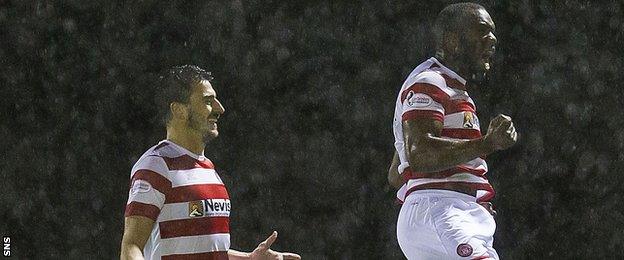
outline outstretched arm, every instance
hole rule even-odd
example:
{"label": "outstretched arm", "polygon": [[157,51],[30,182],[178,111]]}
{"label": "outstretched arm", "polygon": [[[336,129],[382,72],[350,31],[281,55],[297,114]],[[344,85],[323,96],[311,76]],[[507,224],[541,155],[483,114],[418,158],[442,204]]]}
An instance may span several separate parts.
{"label": "outstretched arm", "polygon": [[234,250],[228,250],[229,260],[299,260],[302,258],[298,255],[293,253],[287,253],[277,252],[270,249],[270,246],[274,243],[277,238],[277,233],[275,230],[265,241],[261,242],[258,246],[253,252],[249,253],[241,252]]}

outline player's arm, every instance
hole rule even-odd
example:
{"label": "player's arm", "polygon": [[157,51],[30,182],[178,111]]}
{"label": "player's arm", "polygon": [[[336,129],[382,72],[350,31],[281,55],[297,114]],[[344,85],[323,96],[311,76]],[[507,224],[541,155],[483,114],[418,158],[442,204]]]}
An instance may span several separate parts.
{"label": "player's arm", "polygon": [[228,249],[228,258],[231,260],[249,260],[250,258],[250,253],[242,252],[230,249],[229,251]]}
{"label": "player's arm", "polygon": [[387,176],[389,184],[394,187],[398,189],[399,188],[403,185],[403,181],[399,172],[398,171],[398,167],[400,163],[398,153],[395,151],[391,164],[391,165],[388,171],[388,176]]}
{"label": "player's arm", "polygon": [[417,172],[434,172],[447,169],[483,155],[486,155],[498,150],[506,149],[515,143],[517,138],[517,134],[510,117],[502,115],[499,115],[491,121],[486,135],[476,139],[460,140],[441,137],[443,122],[429,118],[417,118],[403,121],[404,139],[409,162],[412,169]]}
{"label": "player's arm", "polygon": [[171,187],[171,182],[162,174],[158,172],[165,172],[166,166],[162,158],[149,156],[140,160],[135,167],[140,168],[131,174],[131,182],[129,195],[124,214],[125,218],[124,231],[122,240],[120,257],[122,260],[129,259],[144,259],[143,252],[146,243],[149,238],[153,228],[166,199],[166,193]]}
{"label": "player's arm", "polygon": [[123,235],[121,247],[121,253],[120,260],[133,260],[137,259],[144,260],[143,249],[151,233],[154,224],[154,220],[143,216],[130,216],[125,218],[124,234]]}

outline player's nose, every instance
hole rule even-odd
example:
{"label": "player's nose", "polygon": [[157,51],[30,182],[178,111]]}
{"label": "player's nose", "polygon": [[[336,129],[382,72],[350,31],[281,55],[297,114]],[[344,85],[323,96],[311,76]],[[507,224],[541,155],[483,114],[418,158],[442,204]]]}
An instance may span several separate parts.
{"label": "player's nose", "polygon": [[225,109],[221,102],[215,99],[215,102],[213,102],[213,112],[219,114],[219,115],[224,113],[225,111]]}
{"label": "player's nose", "polygon": [[493,32],[490,32],[486,37],[487,40],[493,45],[495,45],[497,43],[497,39]]}

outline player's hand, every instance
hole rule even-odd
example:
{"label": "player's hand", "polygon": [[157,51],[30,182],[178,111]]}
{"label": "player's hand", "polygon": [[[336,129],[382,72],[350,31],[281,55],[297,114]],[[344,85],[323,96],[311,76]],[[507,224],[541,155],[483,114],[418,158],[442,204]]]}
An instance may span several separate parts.
{"label": "player's hand", "polygon": [[487,147],[490,152],[507,149],[511,146],[516,143],[518,135],[512,121],[511,117],[501,114],[500,114],[491,120],[488,128],[487,133],[484,138],[484,141]]}
{"label": "player's hand", "polygon": [[302,258],[298,255],[293,253],[283,253],[274,251],[269,248],[274,243],[277,238],[277,232],[273,230],[273,232],[265,241],[261,242],[258,246],[250,255],[250,260],[299,260]]}

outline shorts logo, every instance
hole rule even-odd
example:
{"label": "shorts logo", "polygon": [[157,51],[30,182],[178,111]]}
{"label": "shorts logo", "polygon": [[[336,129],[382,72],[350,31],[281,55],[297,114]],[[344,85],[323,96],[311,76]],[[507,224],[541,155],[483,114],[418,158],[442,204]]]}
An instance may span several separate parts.
{"label": "shorts logo", "polygon": [[131,191],[132,194],[143,193],[150,191],[152,187],[150,183],[144,180],[143,180],[138,179],[133,181]]}
{"label": "shorts logo", "polygon": [[203,201],[199,200],[200,201],[193,201],[189,202],[189,217],[200,217],[204,216],[204,206]]}
{"label": "shorts logo", "polygon": [[457,248],[457,254],[462,257],[466,257],[471,256],[473,252],[473,248],[468,244],[466,243],[461,243],[463,244],[459,244]]}
{"label": "shorts logo", "polygon": [[432,104],[433,100],[431,97],[425,94],[419,93],[415,93],[412,91],[410,91],[407,96],[406,98],[408,107],[426,107]]}

